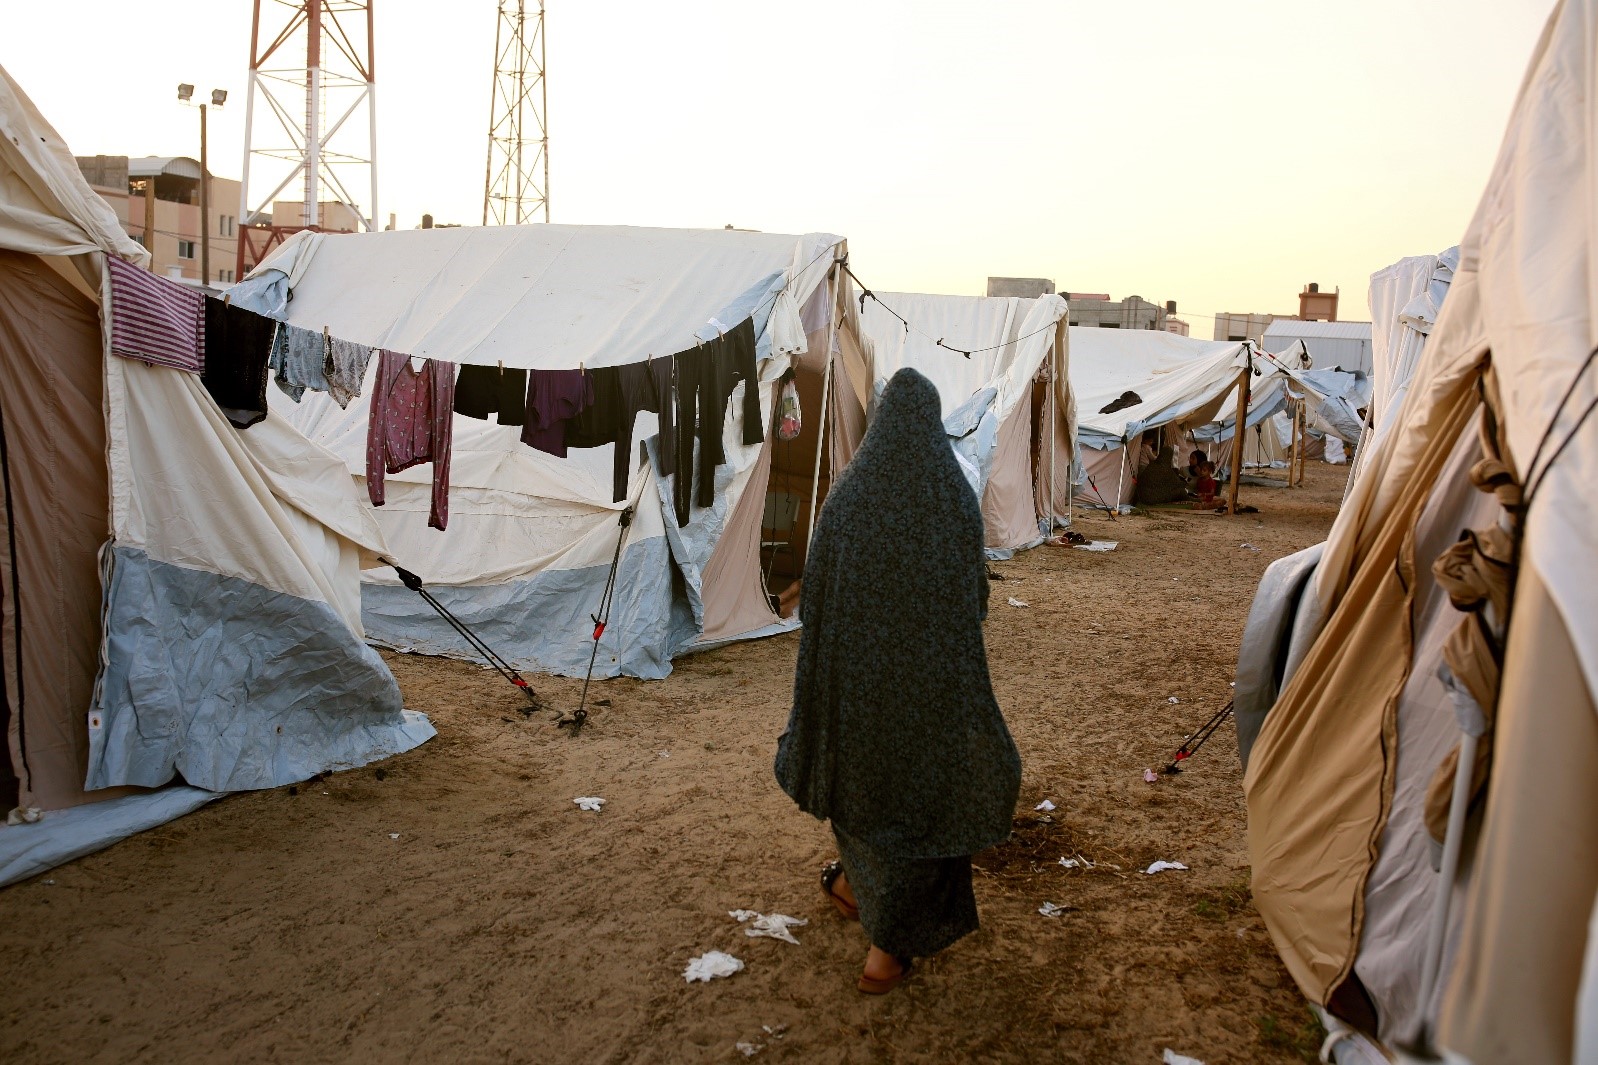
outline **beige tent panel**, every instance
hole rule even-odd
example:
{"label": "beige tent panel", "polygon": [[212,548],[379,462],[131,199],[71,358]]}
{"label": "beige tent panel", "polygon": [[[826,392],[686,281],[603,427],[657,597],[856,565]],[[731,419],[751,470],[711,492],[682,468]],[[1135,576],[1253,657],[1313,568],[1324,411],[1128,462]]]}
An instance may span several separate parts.
{"label": "beige tent panel", "polygon": [[1355,554],[1352,581],[1317,641],[1271,711],[1253,750],[1245,780],[1249,817],[1249,840],[1255,900],[1290,973],[1313,1003],[1327,1005],[1351,971],[1363,919],[1365,885],[1392,798],[1396,744],[1394,710],[1411,664],[1414,525],[1477,403],[1473,378],[1462,378],[1442,406],[1442,428],[1431,439],[1394,506],[1393,516]]}
{"label": "beige tent panel", "polygon": [[1500,695],[1488,805],[1461,942],[1440,1022],[1440,1043],[1476,1064],[1572,1061],[1577,991],[1587,942],[1571,930],[1586,929],[1598,886],[1598,810],[1598,710],[1585,683],[1567,625],[1549,595],[1547,584],[1533,567],[1521,567]]}
{"label": "beige tent panel", "polygon": [[88,801],[82,790],[88,755],[86,722],[98,666],[101,598],[97,553],[109,529],[99,308],[36,256],[0,250],[0,398],[7,484],[0,507],[10,506],[4,535],[15,551],[0,551],[0,577],[4,591],[3,659],[12,761],[22,781],[20,803],[53,809]]}

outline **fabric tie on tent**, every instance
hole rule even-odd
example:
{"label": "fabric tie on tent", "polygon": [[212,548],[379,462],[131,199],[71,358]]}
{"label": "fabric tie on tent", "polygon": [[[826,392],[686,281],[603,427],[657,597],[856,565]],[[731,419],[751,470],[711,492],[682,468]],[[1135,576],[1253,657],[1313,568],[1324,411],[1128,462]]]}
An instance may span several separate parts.
{"label": "fabric tie on tent", "polygon": [[[1471,769],[1470,799],[1472,803],[1486,785],[1491,764],[1493,723],[1497,706],[1507,624],[1519,552],[1523,518],[1521,486],[1507,458],[1507,443],[1498,430],[1497,417],[1483,417],[1478,438],[1484,455],[1470,470],[1471,483],[1478,491],[1495,494],[1503,510],[1504,520],[1482,529],[1464,531],[1457,542],[1433,562],[1433,573],[1455,608],[1466,613],[1443,646],[1443,658],[1453,678],[1456,702],[1464,697],[1470,703],[1461,728],[1479,736]],[[1428,832],[1438,842],[1445,840],[1461,749],[1457,744],[1440,763],[1427,788],[1424,817]],[[1484,393],[1489,413],[1497,409],[1496,377],[1490,370],[1484,377]]]}
{"label": "fabric tie on tent", "polygon": [[113,255],[108,254],[111,322],[111,352],[157,365],[199,374],[205,369],[205,322],[204,297],[202,293],[145,271]]}

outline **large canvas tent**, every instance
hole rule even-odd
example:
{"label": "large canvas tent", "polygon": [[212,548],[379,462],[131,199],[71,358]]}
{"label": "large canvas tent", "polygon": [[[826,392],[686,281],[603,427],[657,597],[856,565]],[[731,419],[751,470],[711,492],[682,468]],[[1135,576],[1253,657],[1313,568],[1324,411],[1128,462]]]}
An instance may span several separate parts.
{"label": "large canvas tent", "polygon": [[1388,429],[1377,437],[1324,548],[1274,565],[1251,613],[1237,682],[1255,899],[1288,969],[1311,1002],[1393,1044],[1429,1044],[1466,1063],[1585,1062],[1598,1056],[1598,754],[1598,586],[1591,578],[1598,561],[1598,425],[1588,416],[1598,399],[1598,322],[1594,116],[1598,109],[1598,0],[1566,0],[1552,14],[1527,73],[1486,192],[1462,242],[1448,295]]}
{"label": "large canvas tent", "polygon": [[[0,780],[8,804],[45,811],[40,822],[0,828],[0,884],[190,809],[219,792],[275,786],[409,749],[433,734],[424,717],[403,713],[393,675],[363,640],[357,600],[359,566],[387,550],[379,532],[334,460],[277,418],[240,433],[229,424],[194,375],[109,355],[108,255],[143,264],[148,258],[83,180],[70,151],[4,71],[0,71],[0,536],[0,679],[4,686]],[[147,792],[181,779],[188,787]]]}
{"label": "large canvas tent", "polygon": [[882,292],[867,300],[860,327],[871,344],[873,391],[878,393],[897,370],[908,366],[926,375],[939,389],[947,431],[982,504],[989,554],[998,558],[1041,543],[1053,523],[1070,523],[1071,475],[1076,446],[1075,403],[1069,380],[1065,299],[1055,294],[1033,299]]}
{"label": "large canvas tent", "polygon": [[[376,517],[400,564],[420,575],[440,601],[518,667],[580,676],[590,664],[593,625],[617,550],[620,513],[633,509],[615,577],[614,609],[597,651],[596,676],[664,677],[674,656],[693,648],[788,629],[768,598],[762,555],[768,488],[780,480],[789,500],[803,492],[805,514],[815,485],[817,432],[830,426],[831,447],[842,447],[864,414],[839,385],[862,360],[838,263],[846,247],[837,236],[544,225],[333,235],[306,233],[290,239],[230,293],[235,302],[300,326],[417,357],[510,368],[575,370],[669,357],[752,316],[759,340],[761,409],[769,420],[775,384],[793,368],[807,397],[811,449],[794,459],[791,448],[743,444],[738,385],[723,428],[727,462],[717,473],[713,507],[695,508],[682,528],[671,510],[671,479],[635,455],[624,502],[612,501],[612,444],[556,458],[521,444],[516,428],[455,416],[448,530],[427,528],[432,467],[422,466],[388,477],[387,501]],[[385,646],[471,657],[460,637],[390,573],[368,572],[362,609],[369,637]],[[355,483],[364,483],[368,406],[360,399],[342,411],[325,395],[310,394],[298,406],[273,391],[274,410],[338,455]],[[656,416],[642,413],[633,438],[654,443]]]}
{"label": "large canvas tent", "polygon": [[[1071,383],[1077,398],[1082,480],[1075,486],[1079,500],[1115,506],[1132,502],[1136,472],[1129,446],[1145,432],[1167,426],[1186,433],[1236,411],[1235,393],[1245,367],[1250,365],[1250,345],[1246,342],[1196,340],[1161,331],[1070,327]],[[1280,388],[1273,367],[1256,359],[1255,389]],[[1253,426],[1279,406],[1251,400],[1246,425]],[[1121,405],[1126,392],[1135,393],[1135,401]]]}

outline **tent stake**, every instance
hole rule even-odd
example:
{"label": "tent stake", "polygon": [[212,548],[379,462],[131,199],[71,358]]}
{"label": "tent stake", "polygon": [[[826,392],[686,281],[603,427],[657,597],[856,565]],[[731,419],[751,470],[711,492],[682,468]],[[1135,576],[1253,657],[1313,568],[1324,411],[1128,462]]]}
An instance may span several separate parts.
{"label": "tent stake", "polygon": [[617,544],[598,612],[590,616],[594,626],[591,656],[581,695],[579,707],[568,717],[564,716],[557,722],[557,727],[571,726],[573,737],[579,733],[587,718],[586,703],[601,638],[607,628],[613,603],[615,587],[621,553],[628,535],[634,511],[633,505],[629,505],[618,515],[619,530]]}

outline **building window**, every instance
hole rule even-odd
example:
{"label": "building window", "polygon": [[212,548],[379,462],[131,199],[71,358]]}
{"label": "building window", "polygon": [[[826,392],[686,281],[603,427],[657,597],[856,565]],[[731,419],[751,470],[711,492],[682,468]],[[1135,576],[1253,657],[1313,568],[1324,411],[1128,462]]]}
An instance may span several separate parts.
{"label": "building window", "polygon": [[228,215],[221,215],[219,218],[219,234],[225,237],[234,236],[236,225],[236,217]]}
{"label": "building window", "polygon": [[144,239],[142,233],[129,233],[131,239],[142,247],[145,246]]}
{"label": "building window", "polygon": [[191,260],[195,258],[195,241],[181,240],[178,241],[178,257],[182,259],[187,259]]}

